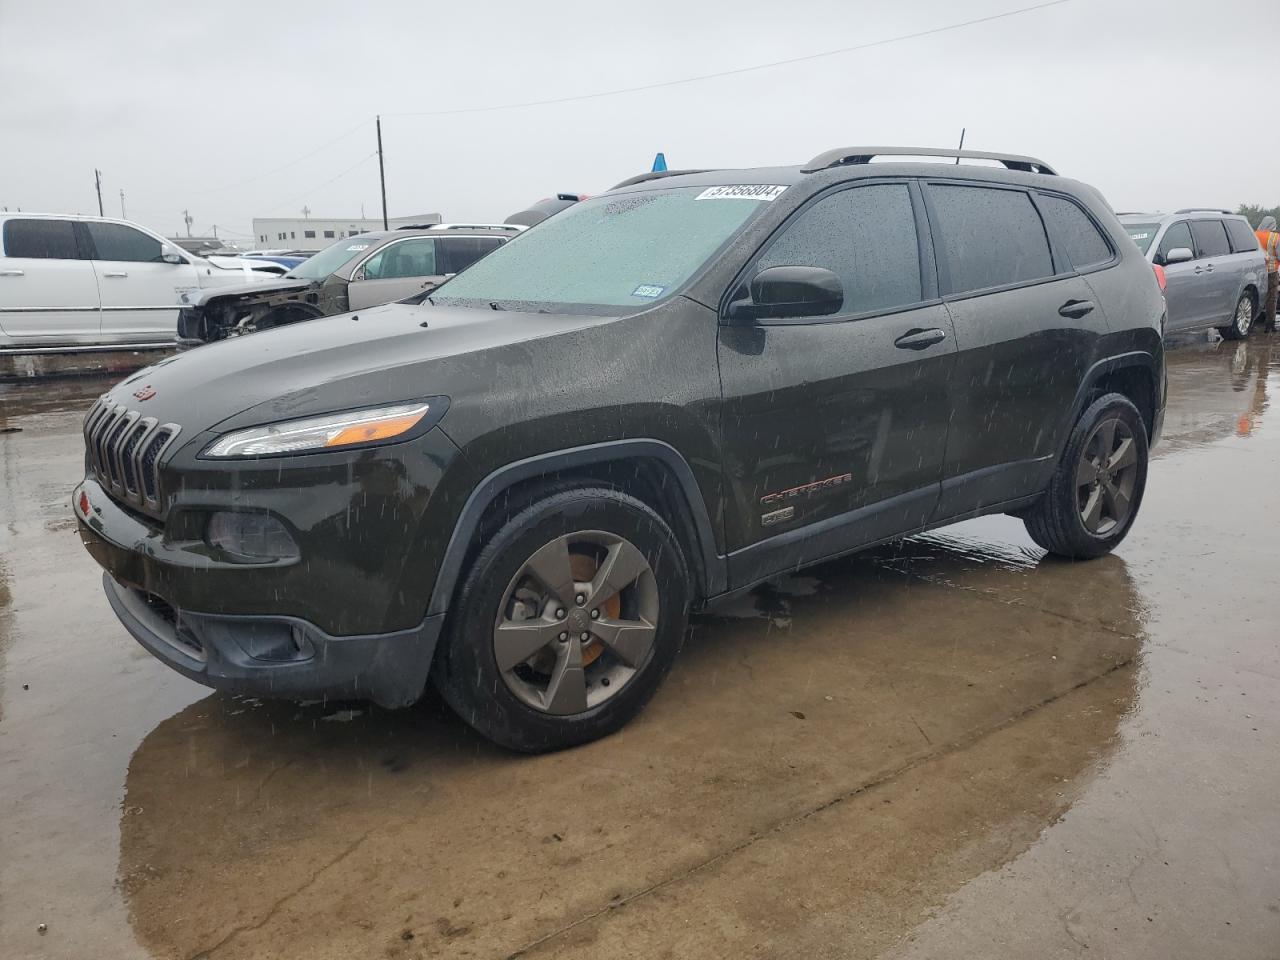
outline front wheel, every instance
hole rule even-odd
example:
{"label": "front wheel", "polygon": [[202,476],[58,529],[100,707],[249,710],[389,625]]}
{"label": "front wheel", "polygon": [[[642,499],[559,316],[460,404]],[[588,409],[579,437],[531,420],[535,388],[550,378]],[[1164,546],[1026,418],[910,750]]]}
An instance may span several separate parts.
{"label": "front wheel", "polygon": [[612,489],[584,488],[559,491],[539,500],[501,526],[477,554],[449,616],[445,642],[432,676],[443,697],[465,721],[490,740],[522,752],[544,752],[583,743],[616,731],[639,712],[658,687],[683,643],[691,592],[687,568],[680,546],[665,521],[641,501]]}
{"label": "front wheel", "polygon": [[1252,295],[1246,291],[1241,297],[1237,304],[1232,323],[1226,326],[1218,328],[1224,339],[1233,340],[1242,340],[1249,336],[1255,317],[1255,307]]}
{"label": "front wheel", "polygon": [[1065,450],[1045,495],[1024,515],[1024,524],[1033,540],[1051,553],[1073,559],[1088,559],[1111,552],[1126,535],[1136,517],[1144,491],[1148,466],[1148,439],[1145,424],[1137,408],[1125,396],[1111,392],[1094,400],[1076,422]]}

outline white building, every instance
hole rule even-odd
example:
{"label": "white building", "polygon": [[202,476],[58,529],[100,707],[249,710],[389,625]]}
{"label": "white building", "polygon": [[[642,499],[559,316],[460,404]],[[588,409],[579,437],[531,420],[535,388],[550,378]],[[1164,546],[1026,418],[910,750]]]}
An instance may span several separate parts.
{"label": "white building", "polygon": [[[308,217],[304,218],[253,218],[255,249],[273,249],[286,248],[313,252],[321,250],[336,240],[367,232],[384,229],[382,218],[363,218],[341,219]],[[407,217],[389,218],[388,222],[391,229],[412,224],[441,222],[441,214],[429,213]]]}

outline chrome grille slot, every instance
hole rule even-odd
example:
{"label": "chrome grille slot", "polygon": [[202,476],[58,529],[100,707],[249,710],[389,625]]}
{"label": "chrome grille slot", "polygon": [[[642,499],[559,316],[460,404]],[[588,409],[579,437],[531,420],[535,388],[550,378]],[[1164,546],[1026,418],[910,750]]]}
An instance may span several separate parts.
{"label": "chrome grille slot", "polygon": [[159,424],[155,418],[142,415],[104,397],[97,402],[85,418],[84,428],[87,466],[102,487],[116,498],[151,514],[163,514],[162,491],[159,475],[159,464],[164,453],[177,436],[180,428],[173,424]]}

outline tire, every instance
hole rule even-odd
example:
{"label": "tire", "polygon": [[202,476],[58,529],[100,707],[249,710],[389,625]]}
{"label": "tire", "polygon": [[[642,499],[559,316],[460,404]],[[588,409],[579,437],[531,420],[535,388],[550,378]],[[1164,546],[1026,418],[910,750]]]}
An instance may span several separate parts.
{"label": "tire", "polygon": [[557,750],[591,741],[617,731],[640,711],[662,682],[683,644],[692,592],[687,564],[679,544],[666,522],[646,504],[620,491],[593,487],[554,491],[522,510],[493,533],[471,563],[447,620],[441,651],[431,675],[437,689],[461,718],[488,739],[513,750],[531,753]]}
{"label": "tire", "polygon": [[1249,336],[1257,313],[1257,308],[1252,294],[1246,291],[1241,296],[1237,303],[1232,323],[1218,329],[1225,340],[1243,340]]}
{"label": "tire", "polygon": [[[1122,394],[1108,393],[1093,400],[1074,425],[1062,457],[1043,497],[1023,514],[1025,526],[1033,541],[1051,553],[1069,559],[1089,559],[1109,553],[1128,535],[1141,504],[1148,470],[1148,439],[1144,421],[1134,404]],[[1104,470],[1102,451],[1109,448],[1110,453]],[[1122,454],[1121,444],[1127,439],[1133,442],[1123,449],[1131,452]],[[1128,507],[1121,508],[1122,498]]]}

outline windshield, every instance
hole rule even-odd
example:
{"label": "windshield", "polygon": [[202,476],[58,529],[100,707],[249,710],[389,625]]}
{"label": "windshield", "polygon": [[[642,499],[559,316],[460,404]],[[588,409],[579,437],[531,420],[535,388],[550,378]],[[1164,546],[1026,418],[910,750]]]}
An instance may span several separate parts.
{"label": "windshield", "polygon": [[644,307],[670,296],[753,216],[784,188],[774,187],[751,198],[721,188],[685,187],[595,198],[573,205],[486,257],[440,288],[433,301],[478,301],[500,305],[547,306]]}
{"label": "windshield", "polygon": [[1159,223],[1125,223],[1124,227],[1129,236],[1136,243],[1143,254],[1147,253],[1159,229]]}
{"label": "windshield", "polygon": [[286,278],[309,280],[322,280],[371,247],[375,241],[357,236],[341,240],[322,250],[285,274]]}

